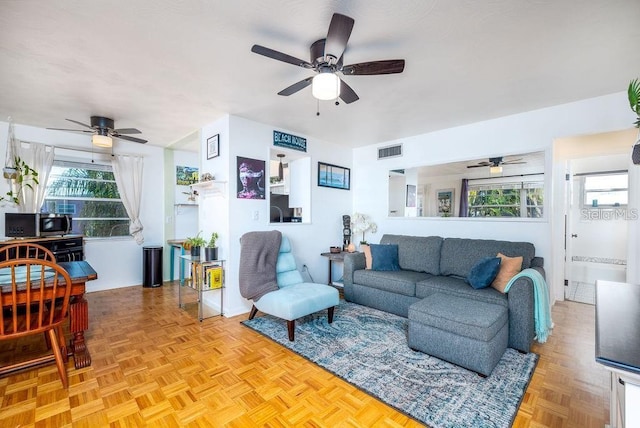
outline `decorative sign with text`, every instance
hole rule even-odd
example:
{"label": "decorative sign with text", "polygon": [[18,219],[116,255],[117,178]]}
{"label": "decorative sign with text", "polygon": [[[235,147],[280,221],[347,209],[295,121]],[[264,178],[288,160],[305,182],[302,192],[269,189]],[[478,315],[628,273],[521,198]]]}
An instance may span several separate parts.
{"label": "decorative sign with text", "polygon": [[307,142],[305,138],[300,137],[274,130],[273,133],[273,138],[274,146],[282,147],[296,150],[306,152],[307,150]]}

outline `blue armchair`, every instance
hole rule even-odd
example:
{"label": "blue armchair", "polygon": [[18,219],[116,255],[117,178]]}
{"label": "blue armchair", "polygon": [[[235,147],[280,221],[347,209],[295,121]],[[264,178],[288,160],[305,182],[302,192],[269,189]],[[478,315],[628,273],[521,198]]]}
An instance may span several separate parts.
{"label": "blue armchair", "polygon": [[288,335],[290,341],[294,341],[295,320],[305,316],[328,308],[328,322],[332,324],[335,305],[339,304],[339,291],[333,287],[323,284],[305,282],[297,269],[289,240],[283,235],[276,264],[276,274],[278,289],[267,293],[254,302],[248,319],[253,319],[258,311],[283,319],[287,321]]}

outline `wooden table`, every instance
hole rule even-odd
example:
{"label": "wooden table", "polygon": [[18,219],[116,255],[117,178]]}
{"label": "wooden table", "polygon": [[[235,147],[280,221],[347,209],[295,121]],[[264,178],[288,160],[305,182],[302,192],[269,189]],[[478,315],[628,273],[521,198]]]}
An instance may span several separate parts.
{"label": "wooden table", "polygon": [[328,258],[329,263],[328,270],[328,285],[331,285],[341,290],[344,286],[342,279],[334,281],[332,279],[332,262],[344,263],[344,258],[347,252],[342,252],[334,253],[330,252],[326,252],[319,254],[322,256]]}
{"label": "wooden table", "polygon": [[625,399],[625,395],[637,391],[640,386],[640,335],[638,331],[640,320],[640,285],[597,280],[596,285],[596,330],[595,353],[596,361],[606,367],[611,373],[610,398],[610,426],[620,428],[625,426],[634,427],[640,426],[640,416],[637,410],[637,403],[632,403]]}
{"label": "wooden table", "polygon": [[[73,356],[75,368],[83,368],[91,365],[91,358],[84,339],[84,331],[88,329],[88,303],[84,297],[86,285],[87,281],[97,279],[97,274],[93,268],[85,261],[75,261],[71,262],[63,262],[57,263],[67,271],[72,281],[71,298],[69,309],[71,339],[68,348],[66,344],[62,344],[63,355]],[[3,294],[2,307],[13,305],[13,298],[9,292],[8,294]],[[12,287],[4,283],[0,282],[0,286],[5,292]],[[24,300],[24,295],[17,293],[16,298],[18,303]]]}

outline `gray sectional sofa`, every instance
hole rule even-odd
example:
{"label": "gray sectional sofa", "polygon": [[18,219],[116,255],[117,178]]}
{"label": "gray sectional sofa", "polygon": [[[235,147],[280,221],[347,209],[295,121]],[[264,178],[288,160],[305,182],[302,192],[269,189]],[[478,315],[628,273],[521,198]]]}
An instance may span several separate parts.
{"label": "gray sectional sofa", "polygon": [[[397,244],[400,271],[377,271],[365,269],[365,257],[363,253],[346,254],[344,260],[344,295],[346,300],[410,318],[409,310],[410,306],[431,296],[435,303],[435,293],[441,302],[451,296],[449,303],[464,301],[469,308],[473,308],[473,302],[481,302],[480,306],[494,311],[496,320],[501,317],[493,308],[506,308],[506,328],[499,333],[508,338],[506,346],[528,353],[535,334],[534,313],[534,288],[530,278],[520,278],[514,282],[506,295],[493,288],[474,289],[465,281],[472,267],[483,257],[495,257],[498,252],[510,257],[523,256],[522,269],[534,268],[544,276],[543,259],[535,256],[535,249],[532,243],[474,239],[446,238],[435,236],[424,237],[386,234],[382,238],[380,244]],[[459,354],[473,353],[475,349],[455,350]],[[421,308],[416,305],[413,311],[421,318],[421,313],[414,311]],[[424,315],[433,318],[433,313]],[[471,368],[482,373],[482,369]]]}

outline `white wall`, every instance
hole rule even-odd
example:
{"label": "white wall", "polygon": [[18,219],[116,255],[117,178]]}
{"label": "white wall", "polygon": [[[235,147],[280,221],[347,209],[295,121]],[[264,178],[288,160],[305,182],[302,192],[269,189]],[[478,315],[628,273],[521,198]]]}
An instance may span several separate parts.
{"label": "white wall", "polygon": [[[529,241],[535,245],[537,255],[545,257],[545,266],[554,297],[561,299],[563,289],[562,278],[554,275],[562,269],[553,253],[563,252],[562,247],[554,248],[553,239],[563,235],[563,220],[553,215],[556,206],[562,212],[564,200],[553,195],[554,180],[564,182],[564,167],[556,165],[552,157],[554,139],[571,136],[626,129],[633,123],[634,115],[629,109],[626,94],[622,92],[605,96],[505,117],[355,149],[353,154],[354,174],[354,211],[369,214],[378,225],[378,234],[368,238],[375,243],[383,233],[392,233],[427,236],[461,237]],[[387,199],[382,190],[388,188],[388,170],[529,152],[546,150],[545,199],[545,217],[541,220],[435,218],[387,218]],[[402,143],[404,152],[402,157],[377,161],[377,147]],[[384,197],[370,197],[379,194]]]}
{"label": "white wall", "polygon": [[[234,116],[228,116],[202,129],[202,144],[212,135],[220,133],[220,157],[208,161],[205,156],[201,155],[202,170],[214,173],[215,177],[226,182],[226,193],[208,196],[205,203],[200,202],[200,228],[204,230],[206,237],[209,230],[216,230],[221,234],[219,257],[226,260],[225,316],[231,316],[247,312],[252,304],[240,296],[238,282],[240,247],[239,239],[246,232],[260,230],[279,230],[290,239],[299,270],[303,271],[303,265],[307,265],[311,275],[316,282],[324,283],[328,281],[328,261],[319,255],[334,245],[340,246],[342,242],[342,215],[351,213],[351,191],[317,187],[317,162],[320,161],[351,168],[351,153],[338,145],[300,135],[307,138],[307,153],[311,158],[311,222],[304,224],[294,223],[270,224],[268,200],[237,199],[236,178],[236,156],[268,160],[273,143],[273,129],[298,135],[294,132]],[[211,297],[210,305],[215,305],[215,298]]]}
{"label": "white wall", "polygon": [[[142,284],[142,246],[137,245],[132,238],[120,238],[116,239],[87,239],[85,243],[86,259],[98,274],[98,279],[87,284],[88,292]],[[115,140],[113,149],[115,153],[144,155],[143,184],[145,190],[142,195],[140,219],[144,227],[145,245],[160,245],[164,242],[163,219],[164,190],[162,186],[164,177],[163,170],[163,148]],[[15,138],[22,140],[91,151],[90,136],[14,124]],[[4,165],[7,141],[8,123],[0,121],[0,158]],[[0,193],[5,194],[8,190],[8,182],[0,179]],[[92,156],[90,152],[76,152],[78,156],[90,161]],[[14,211],[14,209],[6,205],[0,205],[1,212]],[[0,219],[0,231],[4,232],[4,215]],[[95,154],[96,159],[101,155]]]}

